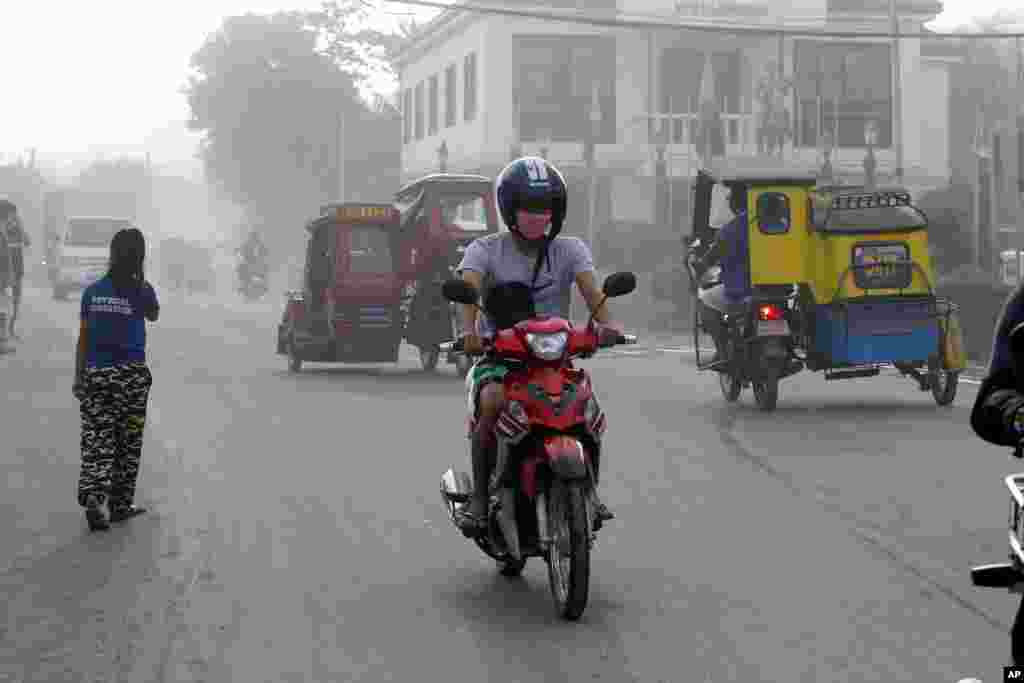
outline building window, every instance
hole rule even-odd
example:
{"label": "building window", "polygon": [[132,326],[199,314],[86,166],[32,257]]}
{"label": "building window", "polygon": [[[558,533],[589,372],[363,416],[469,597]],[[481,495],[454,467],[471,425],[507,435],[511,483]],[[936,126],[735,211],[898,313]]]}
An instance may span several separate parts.
{"label": "building window", "polygon": [[474,120],[477,112],[477,57],[476,53],[471,53],[465,57],[464,64],[464,117],[466,122],[470,122]]}
{"label": "building window", "polygon": [[445,77],[445,97],[446,101],[445,118],[445,127],[453,127],[456,123],[457,117],[456,66],[451,64],[446,70]]}
{"label": "building window", "polygon": [[429,84],[429,135],[434,135],[438,133],[439,127],[439,90],[438,92],[439,82],[437,75],[430,77]]}
{"label": "building window", "polygon": [[415,88],[415,136],[418,141],[424,139],[424,85],[421,81]]}
{"label": "building window", "polygon": [[[662,51],[659,64],[660,94],[659,111],[663,113],[682,114],[695,114],[699,112],[703,79],[708,55],[702,51],[691,48],[673,47]],[[709,86],[714,95],[718,110],[724,114],[742,114],[745,83],[743,57],[740,51],[710,53],[710,72],[712,81]],[[696,119],[675,119],[664,133],[674,143],[697,139],[698,127]],[[725,130],[727,134],[726,143],[738,144],[740,140],[739,122],[734,119],[728,121]]]}
{"label": "building window", "polygon": [[[699,110],[702,83],[707,56],[704,52],[690,48],[668,48],[663,51],[660,59],[661,111],[668,113],[693,113]],[[724,113],[742,113],[743,68],[741,52],[737,51],[715,52],[711,54],[711,77],[713,81],[710,86],[715,96],[719,110]]]}
{"label": "building window", "polygon": [[811,41],[795,41],[795,129],[796,145],[804,147],[818,147],[831,139],[837,147],[865,147],[866,129],[871,122],[878,133],[874,143],[877,147],[890,148],[892,140],[892,118],[891,53],[889,44],[843,43],[832,42],[828,44]]}
{"label": "building window", "polygon": [[412,117],[413,113],[412,102],[412,91],[408,88],[404,90],[403,99],[403,143],[409,143],[412,137]]}
{"label": "building window", "polygon": [[615,86],[616,72],[614,39],[594,38],[524,36],[518,39],[515,52],[519,63],[518,104],[520,137],[525,142],[549,141],[558,142],[573,142],[587,139],[591,133],[591,115],[596,90],[599,117],[596,142],[607,143],[615,141]]}

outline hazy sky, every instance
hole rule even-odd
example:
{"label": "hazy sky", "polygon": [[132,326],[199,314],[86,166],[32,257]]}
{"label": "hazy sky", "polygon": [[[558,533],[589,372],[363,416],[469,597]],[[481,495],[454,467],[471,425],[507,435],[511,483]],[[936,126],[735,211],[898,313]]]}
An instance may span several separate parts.
{"label": "hazy sky", "polygon": [[[52,0],[48,2],[13,0],[3,4],[4,37],[0,42],[0,74],[12,97],[4,99],[0,119],[0,161],[34,146],[44,158],[90,155],[98,147],[137,147],[158,130],[170,127],[187,118],[187,107],[179,89],[184,85],[190,55],[227,15],[319,7],[319,0],[185,0],[157,3],[146,0]],[[1001,6],[1024,5],[1024,0],[945,0],[946,10],[935,27],[959,24],[975,16],[989,15]],[[385,10],[395,13],[416,12],[425,17],[434,10],[388,3]],[[395,21],[394,17],[384,15],[382,21]],[[182,159],[191,153],[183,149]]]}

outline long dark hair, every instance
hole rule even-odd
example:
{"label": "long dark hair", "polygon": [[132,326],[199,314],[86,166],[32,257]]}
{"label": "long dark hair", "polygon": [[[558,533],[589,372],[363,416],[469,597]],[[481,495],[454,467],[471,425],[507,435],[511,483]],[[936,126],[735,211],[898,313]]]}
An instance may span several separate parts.
{"label": "long dark hair", "polygon": [[144,272],[144,262],[146,250],[145,240],[141,231],[136,228],[128,228],[118,231],[113,237],[110,247],[110,260],[108,273],[118,294],[123,295],[129,292],[139,290],[145,281]]}

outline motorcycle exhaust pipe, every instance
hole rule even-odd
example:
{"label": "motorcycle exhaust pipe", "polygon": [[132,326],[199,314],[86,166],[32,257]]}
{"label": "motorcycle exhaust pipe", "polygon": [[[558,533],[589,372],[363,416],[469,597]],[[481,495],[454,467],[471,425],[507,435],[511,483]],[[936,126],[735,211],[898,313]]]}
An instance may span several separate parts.
{"label": "motorcycle exhaust pipe", "polygon": [[440,484],[440,492],[451,522],[456,525],[455,514],[469,503],[472,487],[468,474],[462,472],[457,472],[453,469],[448,469],[442,476]]}
{"label": "motorcycle exhaust pipe", "polygon": [[1010,588],[1024,581],[1024,573],[1014,565],[1009,563],[998,563],[971,568],[971,574],[972,584],[979,587],[992,588]]}

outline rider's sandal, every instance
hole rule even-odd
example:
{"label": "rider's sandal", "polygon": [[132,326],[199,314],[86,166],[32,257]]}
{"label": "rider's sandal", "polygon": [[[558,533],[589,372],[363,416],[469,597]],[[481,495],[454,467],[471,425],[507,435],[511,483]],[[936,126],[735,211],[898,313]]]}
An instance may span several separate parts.
{"label": "rider's sandal", "polygon": [[467,538],[475,538],[482,537],[486,532],[486,520],[475,515],[466,510],[459,510],[456,514],[456,524],[462,532]]}
{"label": "rider's sandal", "polygon": [[615,519],[615,515],[610,510],[604,503],[599,503],[594,506],[594,511],[592,523],[593,531],[595,532],[600,531],[603,526],[604,522]]}

